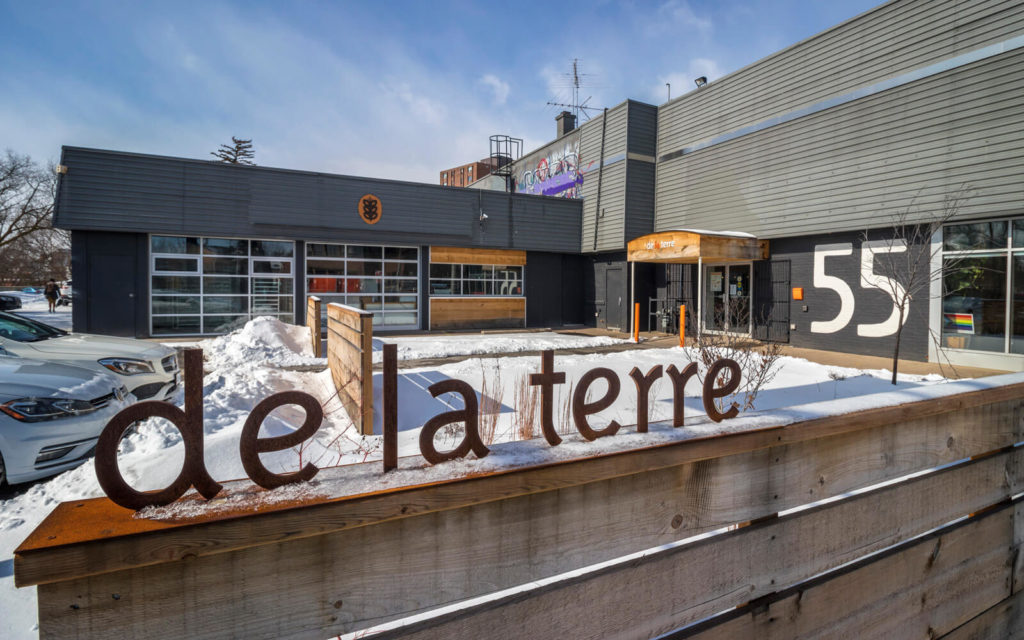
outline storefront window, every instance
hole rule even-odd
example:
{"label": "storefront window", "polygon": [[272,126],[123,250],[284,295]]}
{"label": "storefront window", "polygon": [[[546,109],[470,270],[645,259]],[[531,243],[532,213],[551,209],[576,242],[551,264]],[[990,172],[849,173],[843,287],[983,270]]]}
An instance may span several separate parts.
{"label": "storefront window", "polygon": [[150,244],[151,254],[151,326],[153,335],[177,335],[223,333],[242,325],[255,315],[270,315],[287,322],[295,321],[293,260],[294,246],[293,242],[216,238],[190,238],[170,236],[152,236]]}
{"label": "storefront window", "polygon": [[489,296],[518,297],[523,296],[523,267],[518,265],[441,264],[436,263],[430,265],[430,291],[432,296],[440,297],[455,296]]}
{"label": "storefront window", "polygon": [[943,282],[944,291],[942,336],[944,345],[948,347],[975,350],[1001,352],[1005,350],[1006,304],[1006,256],[957,257],[944,259]]}
{"label": "storefront window", "polygon": [[419,249],[415,247],[388,247],[372,245],[348,245],[317,243],[308,243],[306,265],[307,293],[319,296],[324,303],[338,303],[373,312],[374,326],[393,328],[419,328],[418,304]]}

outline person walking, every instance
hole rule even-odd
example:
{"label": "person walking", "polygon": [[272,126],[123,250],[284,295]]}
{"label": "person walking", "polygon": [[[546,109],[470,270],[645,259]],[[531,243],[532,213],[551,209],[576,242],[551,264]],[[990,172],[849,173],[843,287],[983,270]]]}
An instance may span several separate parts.
{"label": "person walking", "polygon": [[44,294],[48,302],[48,312],[56,312],[56,303],[60,296],[60,288],[52,277],[46,284],[44,288]]}

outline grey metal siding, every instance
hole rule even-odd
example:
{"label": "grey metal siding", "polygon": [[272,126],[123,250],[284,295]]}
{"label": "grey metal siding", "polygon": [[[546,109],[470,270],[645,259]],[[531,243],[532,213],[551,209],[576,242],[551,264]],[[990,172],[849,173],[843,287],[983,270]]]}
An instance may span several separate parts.
{"label": "grey metal siding", "polygon": [[741,230],[769,238],[885,226],[896,212],[911,206],[917,221],[941,208],[943,197],[965,184],[974,189],[959,217],[964,218],[1019,213],[1024,205],[1024,152],[1024,108],[1019,97],[1024,94],[1024,50],[1019,49],[691,153],[658,164],[656,229],[686,227]]}
{"label": "grey metal siding", "polygon": [[626,148],[628,125],[628,103],[624,102],[607,112],[607,125],[602,127],[603,114],[585,124],[581,141],[581,159],[600,158],[603,138],[604,142],[603,168],[600,163],[588,171],[581,188],[584,198],[581,248],[583,252],[594,252],[619,250],[625,247],[626,188]]}
{"label": "grey metal siding", "polygon": [[[56,216],[57,227],[71,229],[225,236],[403,244],[442,244],[573,252],[579,251],[581,206],[577,201],[543,197],[539,198],[441,186],[254,167],[233,166],[213,162],[99,150],[64,147],[62,161],[70,170],[61,179],[61,196]],[[366,225],[357,214],[358,199],[369,192],[381,198],[384,215],[376,225]]]}
{"label": "grey metal siding", "polygon": [[556,327],[565,325],[582,323],[583,286],[582,258],[578,256],[535,252],[528,252],[524,279],[527,304],[527,327]]}
{"label": "grey metal siding", "polygon": [[1024,4],[1018,1],[916,0],[896,0],[872,10],[754,63],[662,106],[659,111],[658,136],[658,154],[664,155],[703,138],[790,111],[797,107],[1019,34],[1024,30]]}

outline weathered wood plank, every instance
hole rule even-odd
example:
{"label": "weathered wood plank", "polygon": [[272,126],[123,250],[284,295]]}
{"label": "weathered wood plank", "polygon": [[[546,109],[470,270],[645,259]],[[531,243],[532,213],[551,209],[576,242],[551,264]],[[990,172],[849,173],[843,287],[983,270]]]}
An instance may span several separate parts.
{"label": "weathered wood plank", "polygon": [[[1005,460],[1004,456],[982,460],[777,519],[771,519],[692,545],[654,551],[631,561],[482,604],[429,621],[414,623],[392,634],[396,637],[479,637],[487,628],[515,630],[511,637],[559,636],[580,637],[653,637],[745,603],[900,542],[987,505],[1007,492],[1001,481]],[[998,562],[1002,567],[1008,594],[1012,532],[1012,513],[1006,512]],[[1005,594],[988,601],[987,607],[1002,598]]]}
{"label": "weathered wood plank", "polygon": [[499,297],[481,298],[465,297],[463,298],[430,298],[430,326],[433,330],[448,329],[525,326],[526,316],[526,298],[508,297]]}
{"label": "weathered wood plank", "polygon": [[947,634],[942,636],[939,640],[990,640],[994,639],[1013,640],[1024,638],[1024,593],[1018,592],[994,606]]}
{"label": "weathered wood plank", "polygon": [[[369,525],[375,523],[597,483],[624,484],[618,502],[609,501],[607,488],[592,486],[608,505],[629,514],[639,496],[649,496],[653,505],[643,521],[622,523],[585,499],[573,517],[587,523],[602,522],[607,543],[594,553],[581,552],[590,563],[733,523],[753,520],[775,512],[894,477],[1007,446],[1020,440],[1021,385],[979,391],[957,396],[958,415],[940,417],[934,412],[950,406],[947,398],[871,410],[858,414],[679,442],[594,457],[331,500],[295,508],[291,505],[262,507],[257,527],[246,510],[218,516],[218,520],[168,523],[130,518],[131,514],[102,499],[62,504],[15,553],[15,581],[23,586],[218,553]],[[72,517],[82,528],[63,528],[48,524]],[[81,532],[107,530],[99,539]],[[634,481],[627,477],[663,471]],[[571,495],[563,492],[553,499]]]}
{"label": "weathered wood plank", "polygon": [[[190,618],[190,626],[216,638],[219,625],[226,624],[221,638],[236,634],[302,638],[304,634],[345,632],[577,568],[605,558],[628,542],[678,539],[678,517],[669,514],[683,503],[703,500],[702,489],[721,486],[727,479],[698,462],[674,480],[680,488],[671,506],[658,503],[668,497],[657,490],[668,478],[665,472],[641,474],[568,489],[399,520],[281,544],[260,546],[203,558],[202,562],[169,563],[58,583],[40,590],[40,603],[59,636],[83,625],[76,620],[125,606],[103,594],[123,593],[138,582],[131,574],[146,574],[141,599],[164,599],[165,616]],[[1007,459],[1024,457],[1024,450],[1013,449],[849,499],[741,529],[699,544],[659,551],[607,571],[466,612],[439,631],[428,626],[423,633],[455,637],[485,637],[488,629],[523,629],[523,635],[543,635],[545,630],[571,634],[580,621],[565,629],[544,626],[570,608],[589,622],[592,635],[640,632],[656,635],[828,570],[1000,500],[1024,482],[1024,477],[1006,478]],[[167,585],[181,584],[182,564],[189,566],[188,583],[216,578],[244,585],[245,602],[263,614],[225,621],[234,593],[210,593],[206,602],[192,602]],[[325,593],[343,603],[328,614],[336,619],[325,627],[321,615]],[[280,581],[299,572],[304,578],[283,594]],[[769,459],[750,451],[748,460],[763,471]],[[136,633],[126,620],[118,633]],[[806,478],[791,483],[802,491]],[[150,616],[144,624],[159,623]]]}
{"label": "weathered wood plank", "polygon": [[327,354],[328,364],[339,399],[360,433],[371,436],[373,427],[372,412],[372,313],[333,303],[328,305],[328,339]]}
{"label": "weathered wood plank", "polygon": [[526,251],[519,250],[446,247],[431,247],[430,248],[430,263],[500,265],[514,266],[526,264]]}
{"label": "weathered wood plank", "polygon": [[855,637],[859,639],[934,638],[953,630],[1002,601],[1010,592],[1012,557],[1016,552],[1010,543],[1013,537],[1013,506],[1007,506],[981,515],[966,523],[959,523],[843,570],[760,602],[751,603],[720,624],[676,634],[670,637],[717,640]]}
{"label": "weathered wood plank", "polygon": [[323,357],[321,330],[322,320],[322,303],[321,299],[315,296],[307,296],[306,325],[310,332],[314,357]]}

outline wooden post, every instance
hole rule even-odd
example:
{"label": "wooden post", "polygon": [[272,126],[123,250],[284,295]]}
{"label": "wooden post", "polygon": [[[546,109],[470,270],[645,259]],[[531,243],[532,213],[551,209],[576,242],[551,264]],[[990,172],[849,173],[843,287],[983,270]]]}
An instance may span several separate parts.
{"label": "wooden post", "polygon": [[639,323],[640,303],[634,303],[633,330],[633,342],[638,343],[639,329]]}
{"label": "wooden post", "polygon": [[680,305],[679,322],[679,346],[684,348],[685,344],[685,323],[686,305]]}

